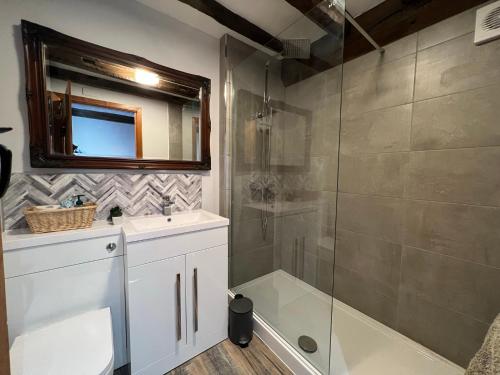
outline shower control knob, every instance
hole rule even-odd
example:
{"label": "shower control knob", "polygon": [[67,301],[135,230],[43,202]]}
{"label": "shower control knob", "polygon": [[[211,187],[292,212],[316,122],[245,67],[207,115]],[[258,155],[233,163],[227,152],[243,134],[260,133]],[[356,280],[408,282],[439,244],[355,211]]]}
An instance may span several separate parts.
{"label": "shower control knob", "polygon": [[108,252],[113,252],[116,248],[117,247],[116,243],[111,243],[107,244],[106,248]]}

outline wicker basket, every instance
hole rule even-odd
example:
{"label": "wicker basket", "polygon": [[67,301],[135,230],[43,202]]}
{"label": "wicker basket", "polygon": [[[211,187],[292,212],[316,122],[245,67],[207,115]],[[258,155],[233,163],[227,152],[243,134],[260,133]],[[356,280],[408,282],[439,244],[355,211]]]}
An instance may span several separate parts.
{"label": "wicker basket", "polygon": [[34,233],[42,233],[78,229],[91,227],[95,216],[97,205],[93,203],[86,203],[80,207],[68,208],[40,209],[36,207],[25,208],[24,213],[25,217],[30,229]]}

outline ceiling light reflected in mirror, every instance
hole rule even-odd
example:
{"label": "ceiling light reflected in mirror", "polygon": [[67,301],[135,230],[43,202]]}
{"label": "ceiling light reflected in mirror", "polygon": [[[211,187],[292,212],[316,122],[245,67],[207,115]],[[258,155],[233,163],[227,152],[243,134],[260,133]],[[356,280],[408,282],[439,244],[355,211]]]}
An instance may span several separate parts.
{"label": "ceiling light reflected in mirror", "polygon": [[151,86],[157,86],[160,80],[158,74],[143,69],[137,68],[135,70],[135,80],[137,83],[146,85]]}

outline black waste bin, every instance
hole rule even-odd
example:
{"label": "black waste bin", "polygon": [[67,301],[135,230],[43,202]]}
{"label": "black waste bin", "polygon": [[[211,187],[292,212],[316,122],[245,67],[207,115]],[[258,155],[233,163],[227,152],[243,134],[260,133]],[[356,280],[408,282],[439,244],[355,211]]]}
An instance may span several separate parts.
{"label": "black waste bin", "polygon": [[240,294],[236,294],[234,298],[229,305],[229,337],[231,342],[242,347],[247,347],[253,336],[253,302],[249,299]]}

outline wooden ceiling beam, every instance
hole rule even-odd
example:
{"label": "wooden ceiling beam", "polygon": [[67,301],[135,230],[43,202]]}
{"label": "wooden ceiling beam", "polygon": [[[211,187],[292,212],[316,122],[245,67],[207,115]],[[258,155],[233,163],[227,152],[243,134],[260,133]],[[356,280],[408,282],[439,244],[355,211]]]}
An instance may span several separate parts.
{"label": "wooden ceiling beam", "polygon": [[277,52],[281,52],[283,48],[281,41],[277,39],[272,35],[239,15],[233,12],[221,4],[214,0],[178,0],[181,2],[188,5],[201,12],[209,16],[221,24],[238,33],[259,44],[267,47]]}
{"label": "wooden ceiling beam", "polygon": [[[355,19],[372,37],[377,43],[383,46],[419,31],[425,28],[469,9],[487,2],[488,0],[387,0],[359,16]],[[337,48],[331,47],[322,54],[321,49],[328,45],[328,38],[323,38],[313,43],[311,48],[322,60],[334,63],[347,62],[374,50],[375,49],[346,19],[344,28],[338,20],[339,11],[335,15],[337,19],[331,18],[329,22],[325,17],[329,17],[328,13],[322,10],[323,6],[318,6],[324,0],[285,0],[300,11],[319,26],[332,33],[332,24],[337,24],[338,29],[343,29],[344,35],[343,43],[339,43],[339,39],[331,39],[330,42],[336,44]],[[304,79],[321,71],[321,67],[317,70],[308,68],[304,68],[302,72],[292,72],[293,69],[299,69],[300,65],[295,64],[289,70],[287,84],[292,84],[299,79]]]}
{"label": "wooden ceiling beam", "polygon": [[[325,0],[286,0],[287,3],[293,6],[329,34],[311,44],[311,58],[306,60],[283,60],[284,70],[282,77],[286,86],[294,83],[337,65],[342,62],[346,62],[374,50],[373,46],[354,28],[347,21],[344,26],[339,11],[333,17],[324,5],[318,6]],[[386,45],[466,10],[486,2],[487,0],[387,0],[356,18],[356,20],[372,37],[379,45]],[[259,44],[278,52],[283,51],[283,45],[280,40],[254,24],[223,6],[215,0],[178,0],[211,17],[221,24]]]}
{"label": "wooden ceiling beam", "polygon": [[[357,17],[356,20],[372,37],[376,42],[383,46],[419,31],[427,27],[474,7],[486,2],[486,0],[387,0],[377,6]],[[346,23],[345,39],[344,44],[344,63],[374,50],[373,46],[356,30]]]}
{"label": "wooden ceiling beam", "polygon": [[[221,24],[255,42],[279,53],[283,52],[283,43],[277,38],[237,14],[233,12],[214,0],[178,0],[209,16]],[[310,59],[284,59],[282,76],[285,86],[288,82],[292,83],[300,80],[303,75],[302,70],[309,73],[303,73],[309,76],[316,73],[313,72],[323,71],[335,65],[339,63],[337,61],[332,65],[329,59],[325,59],[321,54],[316,54],[312,51]],[[328,17],[323,17],[320,22],[322,27],[337,35],[342,33],[342,29]],[[309,1],[319,2],[323,0],[303,0],[302,9],[307,9]],[[297,75],[295,71],[299,71]],[[319,20],[319,13],[317,17]]]}

